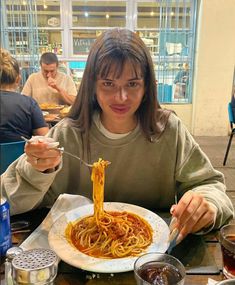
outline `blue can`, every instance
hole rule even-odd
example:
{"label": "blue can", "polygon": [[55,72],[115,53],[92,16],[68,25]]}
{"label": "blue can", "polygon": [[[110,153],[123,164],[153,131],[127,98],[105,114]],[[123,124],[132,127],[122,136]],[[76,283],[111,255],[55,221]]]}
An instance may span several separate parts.
{"label": "blue can", "polygon": [[1,257],[5,256],[6,252],[12,245],[11,233],[10,216],[10,209],[9,204],[5,198],[2,198],[0,202],[0,255]]}

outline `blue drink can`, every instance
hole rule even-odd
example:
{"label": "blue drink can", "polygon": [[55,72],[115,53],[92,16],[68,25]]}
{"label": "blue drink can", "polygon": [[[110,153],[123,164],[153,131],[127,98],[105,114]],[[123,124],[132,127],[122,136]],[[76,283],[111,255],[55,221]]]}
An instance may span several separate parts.
{"label": "blue drink can", "polygon": [[5,256],[6,252],[12,245],[11,234],[10,215],[10,209],[9,204],[5,198],[1,198],[0,205],[0,255],[1,257]]}

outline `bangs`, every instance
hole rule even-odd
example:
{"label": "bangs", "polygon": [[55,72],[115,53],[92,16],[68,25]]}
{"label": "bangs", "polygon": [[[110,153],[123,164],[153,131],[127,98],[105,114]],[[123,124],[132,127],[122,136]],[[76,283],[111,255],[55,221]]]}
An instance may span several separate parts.
{"label": "bangs", "polygon": [[142,77],[143,77],[144,72],[141,68],[141,64],[137,62],[137,60],[133,58],[129,57],[126,57],[122,55],[123,56],[119,56],[111,57],[113,56],[108,56],[102,59],[98,65],[99,67],[97,71],[98,77],[102,79],[106,79],[110,77],[114,79],[119,79],[122,74],[124,67],[124,66],[127,62],[132,69],[133,76],[137,78]]}

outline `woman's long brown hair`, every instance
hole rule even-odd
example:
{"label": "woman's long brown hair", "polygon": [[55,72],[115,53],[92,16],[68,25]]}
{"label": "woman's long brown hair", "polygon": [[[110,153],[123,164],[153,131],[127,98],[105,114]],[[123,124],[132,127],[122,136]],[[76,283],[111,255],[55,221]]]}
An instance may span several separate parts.
{"label": "woman's long brown hair", "polygon": [[142,101],[136,113],[144,134],[149,141],[160,136],[164,130],[169,117],[170,111],[161,109],[160,105],[157,98],[157,88],[153,62],[148,49],[139,36],[135,33],[129,30],[116,28],[106,31],[97,38],[90,50],[83,76],[76,99],[72,107],[68,117],[73,118],[73,124],[81,130],[83,145],[86,149],[88,155],[90,151],[89,142],[89,132],[92,122],[92,117],[95,111],[101,110],[96,99],[96,87],[97,77],[106,78],[111,70],[115,70],[115,77],[118,78],[121,74],[125,63],[131,64],[134,71],[137,72],[137,67],[141,71],[145,84],[145,93]]}

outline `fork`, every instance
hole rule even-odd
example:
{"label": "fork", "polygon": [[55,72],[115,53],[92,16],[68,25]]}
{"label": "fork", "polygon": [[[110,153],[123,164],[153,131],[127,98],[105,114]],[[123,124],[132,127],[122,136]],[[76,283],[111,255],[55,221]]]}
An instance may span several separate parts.
{"label": "fork", "polygon": [[[75,155],[71,154],[71,153],[64,150],[64,147],[52,147],[50,148],[54,148],[58,150],[62,153],[66,154],[74,158],[79,160],[80,162],[89,167],[93,167],[93,165],[88,163],[79,157]],[[21,136],[22,139],[28,143],[31,143],[31,141],[23,136]]]}
{"label": "fork", "polygon": [[179,230],[177,228],[171,229],[175,222],[176,222],[176,218],[173,217],[169,226],[170,230],[169,239],[168,237],[169,245],[167,251],[168,254],[171,254],[172,249],[176,246],[177,238],[179,234]]}
{"label": "fork", "polygon": [[79,157],[75,155],[71,154],[71,153],[64,150],[64,147],[59,147],[61,148],[56,148],[62,152],[60,153],[62,153],[66,154],[74,158],[79,160],[80,162],[89,167],[93,167],[93,165],[88,163]]}
{"label": "fork", "polygon": [[[170,232],[168,240],[169,241],[169,245],[167,251],[168,254],[170,254],[173,248],[176,246],[177,238],[179,234],[179,230],[176,228],[174,228],[174,226],[176,222],[177,219],[174,216],[171,220],[169,227],[170,228]],[[176,192],[175,194],[175,204],[177,204],[178,203],[177,194]]]}

